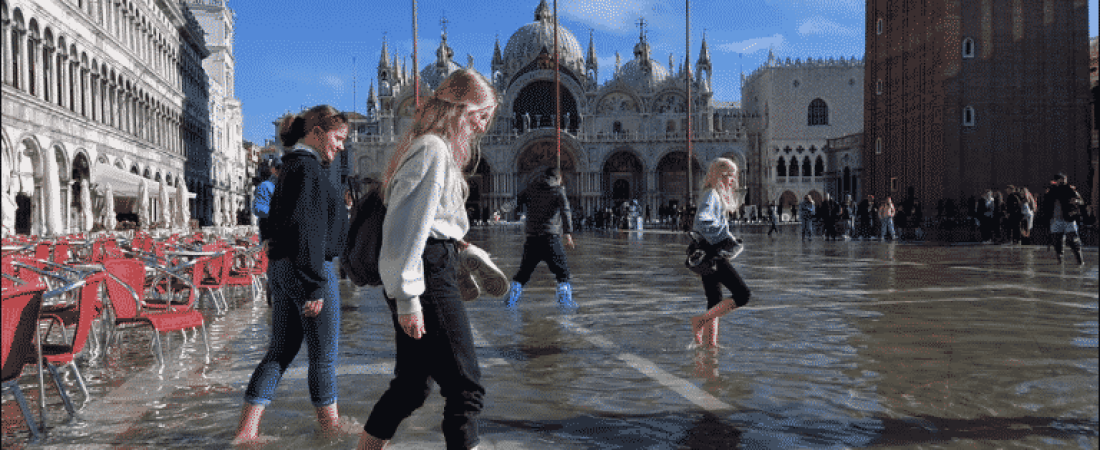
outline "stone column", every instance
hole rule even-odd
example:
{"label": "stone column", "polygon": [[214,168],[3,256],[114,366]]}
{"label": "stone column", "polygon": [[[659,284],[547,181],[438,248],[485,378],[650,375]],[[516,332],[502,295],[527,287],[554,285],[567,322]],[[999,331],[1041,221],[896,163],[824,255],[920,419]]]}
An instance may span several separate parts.
{"label": "stone column", "polygon": [[2,82],[10,84],[11,82],[11,67],[9,61],[11,61],[12,55],[10,55],[11,35],[11,19],[4,19],[0,24],[0,32],[3,36],[2,41],[2,45],[0,45],[0,61],[3,67],[0,70],[2,73]]}
{"label": "stone column", "polygon": [[57,235],[64,232],[61,216],[65,206],[61,204],[61,192],[59,176],[59,167],[56,158],[56,151],[52,149],[41,149],[40,154],[43,165],[43,202],[41,206],[45,212],[43,216],[45,227],[44,232],[49,235]]}
{"label": "stone column", "polygon": [[[28,39],[29,47],[31,47],[26,49],[28,62],[28,70],[33,69],[35,75],[33,80],[28,80],[28,91],[33,90],[35,98],[43,99],[42,82],[42,64],[40,63],[41,57],[39,53],[42,44],[40,38],[32,36]],[[33,89],[31,87],[33,84]]]}

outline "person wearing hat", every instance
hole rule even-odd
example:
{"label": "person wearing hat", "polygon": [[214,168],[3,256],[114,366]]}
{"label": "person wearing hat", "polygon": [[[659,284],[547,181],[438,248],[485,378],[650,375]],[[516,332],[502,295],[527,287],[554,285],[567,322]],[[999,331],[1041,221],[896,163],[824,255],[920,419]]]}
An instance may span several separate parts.
{"label": "person wearing hat", "polygon": [[1078,233],[1078,226],[1076,222],[1080,217],[1080,206],[1084,202],[1074,186],[1068,184],[1068,177],[1063,173],[1058,173],[1052,179],[1050,189],[1044,196],[1044,200],[1042,204],[1042,217],[1050,219],[1050,228],[1057,259],[1060,265],[1063,261],[1065,239],[1069,237],[1069,244],[1077,259],[1078,265],[1084,265],[1081,249],[1081,243]]}
{"label": "person wearing hat", "polygon": [[270,233],[267,229],[267,219],[269,214],[271,198],[274,191],[278,176],[282,166],[281,158],[277,157],[270,160],[268,167],[269,177],[258,185],[255,191],[253,209],[253,213],[258,217],[258,229],[261,242],[270,237]]}

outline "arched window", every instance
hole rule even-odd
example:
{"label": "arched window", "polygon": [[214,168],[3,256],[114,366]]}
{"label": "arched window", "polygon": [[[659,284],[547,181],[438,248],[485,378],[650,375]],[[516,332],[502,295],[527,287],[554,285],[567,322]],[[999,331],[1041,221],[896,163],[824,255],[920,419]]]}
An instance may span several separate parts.
{"label": "arched window", "polygon": [[668,120],[666,126],[666,132],[671,133],[676,131],[676,127],[675,122],[674,120]]}
{"label": "arched window", "polygon": [[811,175],[811,166],[810,159],[807,157],[803,159],[802,168],[802,175],[803,177],[807,177]]}
{"label": "arched window", "polygon": [[882,18],[878,18],[876,22],[876,34],[880,35],[883,34],[884,30],[884,21]]}
{"label": "arched window", "polygon": [[810,104],[808,110],[808,126],[823,125],[828,125],[828,108],[826,103],[822,99],[818,98],[813,100]]}
{"label": "arched window", "polygon": [[963,40],[962,47],[962,58],[973,58],[975,51],[975,44],[972,38],[967,37]]}
{"label": "arched window", "polygon": [[882,154],[883,150],[883,142],[881,137],[877,138],[876,137],[875,148],[875,154]]}
{"label": "arched window", "polygon": [[620,124],[622,123],[617,121],[613,123],[613,133],[619,134],[623,133],[622,124]]}
{"label": "arched window", "polygon": [[882,95],[884,89],[884,85],[883,80],[879,79],[876,83],[876,95]]}
{"label": "arched window", "polygon": [[818,156],[815,163],[814,170],[814,176],[817,177],[823,176],[824,172],[824,163],[822,157]]}
{"label": "arched window", "polygon": [[975,112],[974,108],[970,106],[966,106],[963,111],[963,126],[970,127],[975,126],[976,118]]}
{"label": "arched window", "polygon": [[788,176],[793,177],[799,177],[799,167],[796,158],[791,158],[789,165]]}
{"label": "arched window", "polygon": [[777,176],[782,177],[787,177],[787,170],[785,158],[781,157],[778,160],[776,167]]}

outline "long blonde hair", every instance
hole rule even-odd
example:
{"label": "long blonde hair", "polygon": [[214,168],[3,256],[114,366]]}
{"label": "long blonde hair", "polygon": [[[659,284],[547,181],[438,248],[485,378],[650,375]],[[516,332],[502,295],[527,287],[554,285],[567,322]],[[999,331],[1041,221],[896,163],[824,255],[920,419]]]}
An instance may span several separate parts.
{"label": "long blonde hair", "polygon": [[737,174],[739,169],[733,160],[726,158],[720,157],[712,161],[708,168],[704,181],[703,192],[712,189],[717,191],[722,202],[724,210],[728,213],[735,212],[739,206],[739,197],[737,194],[739,187],[739,181],[735,180],[731,186],[725,186],[722,181],[726,173],[731,172]]}
{"label": "long blonde hair", "polygon": [[[480,134],[464,139],[457,132],[460,122],[468,112],[499,104],[498,94],[489,82],[484,76],[472,69],[460,69],[441,82],[433,95],[416,110],[413,124],[404,134],[389,162],[383,178],[383,186],[389,187],[402,161],[406,155],[413,141],[427,134],[436,134],[448,143],[456,166],[461,169],[471,162],[473,154],[477,153]],[[463,179],[463,193],[468,189]]]}

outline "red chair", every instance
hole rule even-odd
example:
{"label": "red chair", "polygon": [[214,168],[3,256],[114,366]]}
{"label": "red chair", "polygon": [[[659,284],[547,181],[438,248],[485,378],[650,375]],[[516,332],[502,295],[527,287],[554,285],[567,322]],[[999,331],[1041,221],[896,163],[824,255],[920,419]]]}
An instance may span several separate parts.
{"label": "red chair", "polygon": [[203,263],[197,264],[193,270],[194,276],[193,283],[199,289],[210,294],[214,301],[219,313],[228,312],[228,305],[223,292],[233,255],[233,249],[221,247],[215,244],[203,245],[203,251],[218,253]]}
{"label": "red chair", "polygon": [[3,289],[2,302],[2,361],[2,390],[11,390],[22,412],[26,424],[32,432],[32,442],[37,442],[41,436],[38,427],[35,423],[18,383],[22,370],[28,360],[33,361],[36,357],[34,343],[39,311],[46,286],[40,283],[16,283]]}
{"label": "red chair", "polygon": [[226,278],[226,285],[242,287],[248,286],[250,295],[253,301],[259,301],[262,297],[262,286],[260,282],[256,252],[242,252],[236,254],[231,268],[228,272]]}
{"label": "red chair", "polygon": [[[70,367],[77,380],[86,402],[89,396],[85,382],[78,368],[74,362],[75,355],[82,351],[88,339],[93,322],[99,312],[96,306],[102,306],[99,300],[100,286],[107,276],[101,272],[89,276],[65,287],[60,290],[47,292],[42,296],[47,297],[59,295],[66,291],[80,289],[76,309],[78,314],[72,340],[61,344],[52,344],[44,342],[41,345],[43,362],[51,375],[67,410],[72,417],[76,414],[71,400],[64,387],[60,376],[54,365],[60,365]],[[30,354],[26,362],[31,363],[35,362],[36,355]]]}
{"label": "red chair", "polygon": [[53,246],[53,255],[51,261],[57,264],[64,264],[70,261],[71,257],[71,247],[69,243],[60,242]]}
{"label": "red chair", "polygon": [[160,336],[161,332],[181,331],[201,328],[208,362],[210,353],[207,332],[202,314],[198,310],[153,312],[144,311],[144,293],[145,267],[141,261],[132,259],[110,259],[103,262],[108,276],[106,283],[111,308],[114,313],[116,326],[148,326],[152,328],[157,357],[163,370],[165,363]]}

